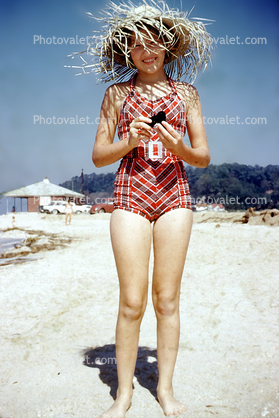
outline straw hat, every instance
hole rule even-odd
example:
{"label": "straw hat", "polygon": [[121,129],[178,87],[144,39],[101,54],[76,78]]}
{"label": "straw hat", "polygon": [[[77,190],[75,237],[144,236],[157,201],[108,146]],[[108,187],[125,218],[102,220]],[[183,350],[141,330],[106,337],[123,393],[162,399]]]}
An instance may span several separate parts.
{"label": "straw hat", "polygon": [[[212,48],[212,40],[202,21],[207,19],[188,20],[189,14],[181,12],[176,9],[170,9],[163,0],[157,3],[153,0],[142,0],[141,5],[137,6],[130,2],[117,5],[110,0],[109,8],[104,11],[104,17],[96,17],[88,13],[93,18],[104,23],[103,32],[93,36],[93,42],[89,44],[87,50],[82,52],[92,56],[90,64],[81,56],[82,66],[70,66],[74,68],[80,68],[83,73],[93,72],[103,74],[101,80],[105,82],[113,80],[118,82],[126,80],[138,72],[130,57],[130,52],[133,47],[130,36],[135,35],[147,49],[146,41],[156,41],[159,37],[166,52],[165,59],[165,72],[169,77],[178,79],[187,78],[187,81],[192,82],[200,70],[205,69],[209,61]],[[72,58],[78,54],[71,54]]]}

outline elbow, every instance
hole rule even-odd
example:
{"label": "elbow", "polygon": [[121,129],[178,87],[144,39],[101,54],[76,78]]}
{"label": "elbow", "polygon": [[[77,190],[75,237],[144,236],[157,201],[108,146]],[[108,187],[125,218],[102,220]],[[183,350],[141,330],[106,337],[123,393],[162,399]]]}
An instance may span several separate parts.
{"label": "elbow", "polygon": [[202,168],[206,168],[210,163],[211,159],[211,156],[209,152],[208,152],[206,156],[204,158],[202,164]]}
{"label": "elbow", "polygon": [[92,161],[94,165],[98,168],[101,168],[103,166],[102,162],[100,158],[99,159],[97,154],[96,156],[96,151],[95,153],[93,149],[92,157]]}
{"label": "elbow", "polygon": [[205,168],[210,164],[211,158],[209,151],[207,151],[203,153],[202,154],[196,161],[194,165],[195,166],[201,168]]}
{"label": "elbow", "polygon": [[92,157],[93,164],[98,168],[100,168],[104,166],[99,159],[95,158]]}
{"label": "elbow", "polygon": [[94,164],[96,168],[102,168],[100,167],[104,166],[97,161],[96,163],[93,159],[93,164]]}

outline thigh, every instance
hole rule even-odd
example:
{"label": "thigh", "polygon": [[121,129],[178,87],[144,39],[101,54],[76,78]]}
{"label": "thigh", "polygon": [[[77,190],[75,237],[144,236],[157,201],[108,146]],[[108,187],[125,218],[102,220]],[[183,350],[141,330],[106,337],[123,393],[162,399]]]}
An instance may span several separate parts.
{"label": "thigh", "polygon": [[150,253],[151,243],[151,223],[144,217],[125,210],[117,209],[112,213],[110,227],[111,239],[120,285],[120,297],[131,299],[141,299],[147,293],[148,281],[148,273]]}
{"label": "thigh", "polygon": [[154,225],[153,232],[154,258],[153,285],[153,291],[175,297],[179,295],[181,279],[185,262],[191,232],[193,215],[191,210],[182,208],[167,212],[159,218],[158,218]]}

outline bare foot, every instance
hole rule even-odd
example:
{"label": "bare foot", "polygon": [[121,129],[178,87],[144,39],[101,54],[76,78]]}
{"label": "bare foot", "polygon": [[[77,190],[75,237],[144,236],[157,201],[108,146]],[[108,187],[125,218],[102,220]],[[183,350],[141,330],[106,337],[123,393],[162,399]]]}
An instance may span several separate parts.
{"label": "bare foot", "polygon": [[186,405],[183,404],[179,401],[174,398],[171,392],[163,392],[165,393],[158,394],[158,400],[162,408],[165,415],[165,416],[169,416],[178,415],[184,412],[188,409]]}
{"label": "bare foot", "polygon": [[132,395],[120,395],[115,401],[111,407],[100,417],[103,418],[125,418],[125,414],[129,409],[131,406],[131,401]]}

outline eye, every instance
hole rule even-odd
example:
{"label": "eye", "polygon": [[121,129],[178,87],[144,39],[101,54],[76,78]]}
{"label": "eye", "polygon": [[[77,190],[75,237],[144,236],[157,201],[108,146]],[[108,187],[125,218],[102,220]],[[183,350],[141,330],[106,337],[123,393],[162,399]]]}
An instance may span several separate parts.
{"label": "eye", "polygon": [[151,41],[147,44],[150,48],[155,49],[157,49],[161,48],[161,44],[155,41]]}

